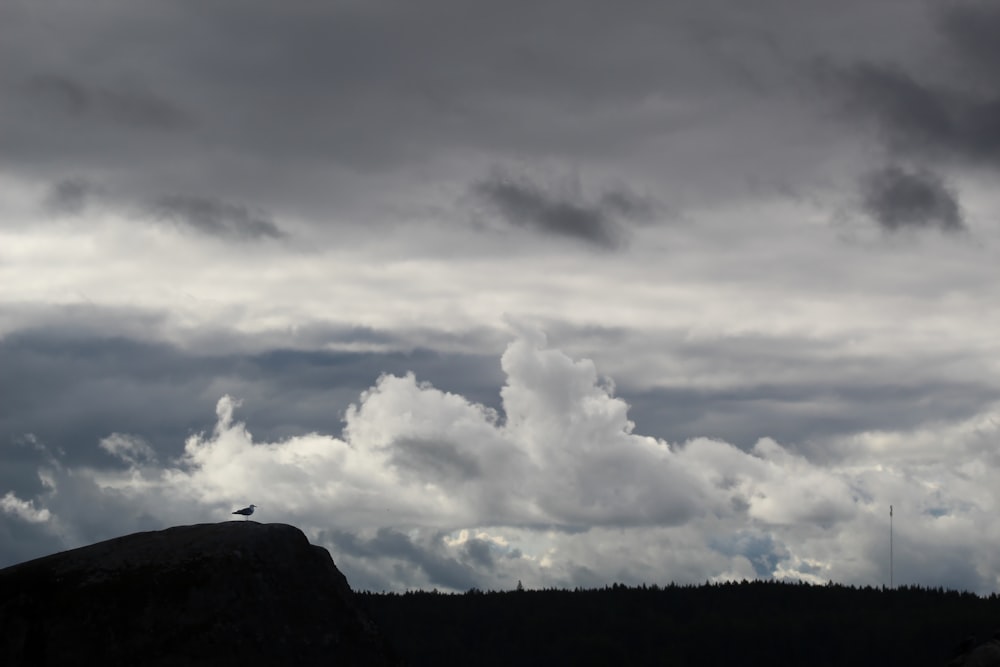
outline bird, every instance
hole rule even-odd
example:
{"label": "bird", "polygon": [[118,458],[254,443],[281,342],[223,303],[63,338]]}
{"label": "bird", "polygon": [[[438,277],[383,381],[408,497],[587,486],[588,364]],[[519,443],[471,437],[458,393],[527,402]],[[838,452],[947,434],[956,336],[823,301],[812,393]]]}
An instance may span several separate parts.
{"label": "bird", "polygon": [[253,515],[256,505],[250,504],[248,507],[237,510],[231,513],[243,515],[247,518],[244,520],[248,520],[250,515]]}

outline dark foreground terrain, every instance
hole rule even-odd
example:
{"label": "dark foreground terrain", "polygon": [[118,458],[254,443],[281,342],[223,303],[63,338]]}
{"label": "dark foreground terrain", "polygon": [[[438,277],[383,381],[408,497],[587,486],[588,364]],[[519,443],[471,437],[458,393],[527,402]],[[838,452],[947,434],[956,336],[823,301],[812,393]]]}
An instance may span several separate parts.
{"label": "dark foreground terrain", "polygon": [[554,590],[491,592],[472,591],[456,595],[429,593],[385,594],[363,593],[357,596],[395,648],[414,667],[435,665],[524,666],[580,665],[749,666],[944,666],[954,660],[964,639],[971,646],[987,642],[976,654],[966,653],[966,666],[1000,667],[1000,644],[988,642],[1000,623],[1000,599],[934,589],[914,588],[883,589],[756,582],[661,588],[615,586],[596,590]]}
{"label": "dark foreground terrain", "polygon": [[140,533],[57,554],[0,570],[0,664],[5,667],[59,665],[308,665],[512,666],[606,665],[723,666],[922,666],[1000,667],[1000,642],[990,639],[1000,626],[1000,597],[912,587],[895,590],[757,582],[697,586],[637,587],[615,586],[592,590],[519,590],[505,592],[354,594],[325,549],[309,544],[304,534],[293,526],[239,521]]}
{"label": "dark foreground terrain", "polygon": [[355,601],[352,591],[325,549],[310,544],[302,532],[289,525],[238,521],[187,526],[126,536],[0,570],[0,665],[35,667],[50,665],[377,665],[395,664],[374,626]]}

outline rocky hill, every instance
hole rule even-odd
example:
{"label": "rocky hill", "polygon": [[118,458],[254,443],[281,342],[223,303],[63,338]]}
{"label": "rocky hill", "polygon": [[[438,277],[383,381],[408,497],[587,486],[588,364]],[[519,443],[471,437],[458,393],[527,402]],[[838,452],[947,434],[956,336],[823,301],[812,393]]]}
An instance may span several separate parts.
{"label": "rocky hill", "polygon": [[0,663],[10,667],[76,664],[163,665],[394,665],[388,649],[368,616],[357,606],[348,583],[325,549],[310,544],[303,533],[290,525],[237,521],[177,527],[130,535],[23,563],[0,571]]}

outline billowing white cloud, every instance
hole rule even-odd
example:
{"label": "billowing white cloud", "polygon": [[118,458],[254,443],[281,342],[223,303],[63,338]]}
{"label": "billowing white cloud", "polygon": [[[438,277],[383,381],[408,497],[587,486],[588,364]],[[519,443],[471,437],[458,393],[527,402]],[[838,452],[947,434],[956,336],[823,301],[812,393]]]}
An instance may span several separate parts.
{"label": "billowing white cloud", "polygon": [[117,433],[113,433],[99,442],[99,447],[112,455],[133,466],[137,465],[144,461],[156,462],[156,453],[149,444],[136,437]]}
{"label": "billowing white cloud", "polygon": [[[626,405],[589,359],[574,360],[535,334],[512,341],[501,359],[506,380],[500,412],[419,381],[414,375],[384,375],[346,411],[342,436],[315,433],[274,442],[257,442],[235,412],[254,409],[227,395],[218,400],[215,429],[188,437],[181,458],[161,465],[138,437],[113,434],[99,444],[129,466],[127,470],[64,469],[54,458],[43,467],[47,487],[32,501],[5,495],[4,510],[51,526],[71,546],[100,515],[108,519],[105,531],[229,519],[231,509],[252,501],[260,506],[258,520],[294,523],[329,548],[357,588],[504,588],[519,579],[530,585],[596,585],[613,581],[694,581],[730,577],[776,577],[871,584],[885,583],[889,503],[896,504],[897,580],[985,590],[998,583],[1000,560],[987,546],[1000,535],[997,493],[988,481],[996,467],[983,448],[997,437],[997,412],[941,427],[952,436],[933,453],[917,444],[927,434],[862,434],[840,448],[849,452],[834,465],[822,465],[764,436],[749,452],[706,437],[677,444],[635,433]],[[887,466],[884,448],[898,446],[899,459]],[[968,463],[952,464],[953,456],[969,455]]]}
{"label": "billowing white cloud", "polygon": [[0,508],[7,514],[12,515],[22,520],[32,523],[41,523],[50,520],[50,514],[49,510],[44,508],[40,509],[36,508],[33,501],[26,501],[19,498],[12,492],[7,492],[0,500]]}

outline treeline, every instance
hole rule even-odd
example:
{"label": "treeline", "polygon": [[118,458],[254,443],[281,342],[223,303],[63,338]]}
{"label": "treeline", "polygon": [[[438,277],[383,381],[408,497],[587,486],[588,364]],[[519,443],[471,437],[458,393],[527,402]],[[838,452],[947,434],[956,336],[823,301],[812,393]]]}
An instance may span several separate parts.
{"label": "treeline", "polygon": [[985,641],[1000,627],[1000,598],[995,594],[985,598],[970,593],[919,587],[881,588],[752,581],[687,586],[628,586],[616,584],[601,589],[482,591],[474,589],[460,595],[422,591],[399,594],[363,592],[357,595],[405,663],[414,667],[452,665],[658,665],[825,666],[946,665],[960,643],[972,634]]}

